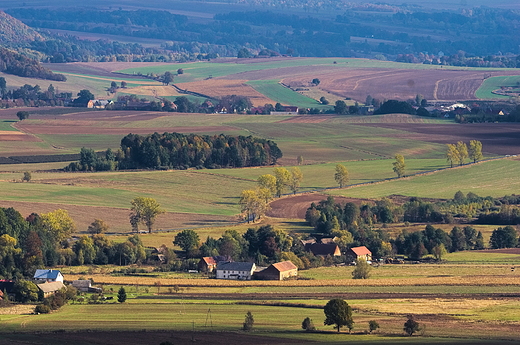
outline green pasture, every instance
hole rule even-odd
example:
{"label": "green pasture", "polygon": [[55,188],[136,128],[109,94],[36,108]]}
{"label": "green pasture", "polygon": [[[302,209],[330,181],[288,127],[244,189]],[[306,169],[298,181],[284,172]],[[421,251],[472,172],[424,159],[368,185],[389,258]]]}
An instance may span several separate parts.
{"label": "green pasture", "polygon": [[0,131],[17,131],[16,129],[12,127],[13,124],[19,121],[15,120],[0,120]]}
{"label": "green pasture", "polygon": [[247,84],[251,86],[256,90],[274,101],[286,105],[297,105],[303,108],[312,108],[327,109],[331,108],[330,104],[326,106],[313,99],[300,94],[279,84],[279,80],[256,80],[247,82]]}
{"label": "green pasture", "polygon": [[[452,253],[446,255],[447,263],[435,264],[387,264],[372,268],[370,278],[366,285],[370,285],[370,281],[382,279],[421,278],[450,277],[469,277],[473,276],[504,277],[518,277],[520,272],[511,272],[511,264],[520,264],[520,255],[512,254],[485,253],[473,251],[466,251],[462,252]],[[302,277],[318,280],[329,279],[348,279],[352,277],[352,272],[356,266],[343,266],[341,267],[324,267],[314,268],[307,270],[301,270],[298,274]],[[461,261],[465,263],[472,259],[482,258],[474,264],[450,264],[454,257],[467,260]],[[464,255],[456,255],[464,253]]]}
{"label": "green pasture", "polygon": [[510,97],[508,96],[500,95],[492,93],[492,91],[499,89],[503,86],[510,87],[517,87],[519,81],[520,83],[520,76],[499,76],[495,77],[492,77],[485,79],[479,89],[475,93],[476,97],[482,99],[506,99]]}
{"label": "green pasture", "polygon": [[179,212],[222,215],[233,215],[239,213],[238,198],[242,190],[252,188],[252,183],[236,179],[207,176],[202,179],[191,171],[154,171],[150,172],[141,172],[75,173],[42,173],[33,175],[33,183],[15,183],[9,182],[13,177],[18,178],[18,174],[9,173],[5,175],[0,174],[0,188],[3,192],[1,198],[7,200],[33,202],[48,202],[64,204],[129,208],[129,201],[138,196],[155,198],[165,210],[172,212]]}
{"label": "green pasture", "polygon": [[[489,341],[489,326],[476,331],[461,324],[455,325],[418,319],[427,325],[425,337],[416,337],[410,338],[403,335],[402,326],[406,318],[406,311],[412,314],[418,307],[427,308],[430,302],[426,300],[388,300],[352,301],[346,300],[353,307],[354,333],[349,335],[346,331],[338,334],[334,331],[333,326],[323,326],[324,314],[322,308],[307,308],[254,305],[227,304],[211,301],[207,303],[193,303],[181,300],[181,303],[134,303],[129,301],[121,305],[116,302],[105,304],[72,304],[64,306],[56,313],[37,315],[23,315],[2,319],[2,336],[4,340],[13,341],[20,339],[27,339],[29,333],[43,330],[64,332],[88,330],[105,331],[150,331],[158,330],[181,331],[194,331],[193,336],[197,340],[197,332],[217,331],[240,332],[246,312],[250,311],[254,318],[254,335],[269,337],[275,337],[276,341],[281,341],[278,337],[330,344],[350,342],[367,344],[374,343],[422,343],[465,342],[480,343],[473,338],[485,338]],[[494,311],[493,315],[504,314],[502,320],[511,322],[519,307],[518,303],[511,304],[504,311],[503,302],[491,307],[477,308],[470,305],[464,308],[464,313],[456,318],[471,321],[479,318],[484,310]],[[318,329],[324,333],[306,333],[301,330],[301,322],[306,317],[311,318]],[[370,335],[364,334],[370,320],[377,320],[382,328]],[[398,310],[398,313],[377,313],[378,309]],[[517,335],[509,334],[506,339],[515,339]],[[324,305],[327,300],[321,300],[318,305]],[[458,338],[453,341],[445,336]],[[502,334],[498,339],[504,339]],[[492,339],[497,339],[497,334]]]}
{"label": "green pasture", "polygon": [[520,166],[520,160],[500,159],[437,172],[433,174],[396,179],[371,185],[355,186],[351,188],[330,190],[328,194],[353,197],[370,198],[378,198],[394,194],[413,196],[437,198],[452,198],[455,192],[459,190],[466,194],[472,192],[478,195],[496,197],[513,194],[518,194],[520,187],[520,181],[517,176],[517,172]]}
{"label": "green pasture", "polygon": [[[349,184],[354,184],[371,182],[396,177],[392,169],[392,159],[378,159],[376,160],[337,162],[346,166],[349,172],[350,180]],[[325,163],[323,164],[303,165],[298,167],[302,172],[304,176],[301,186],[300,191],[304,191],[334,187],[339,187],[334,179],[335,169],[336,163]],[[257,167],[259,168],[225,169],[197,170],[193,172],[200,175],[211,175],[231,177],[255,182],[260,175],[267,174],[274,174],[274,167]],[[410,159],[406,161],[410,173],[442,168],[447,166],[444,159]],[[350,189],[343,189],[329,193],[334,194],[338,194],[342,192],[350,193]],[[285,167],[290,170],[292,167]]]}

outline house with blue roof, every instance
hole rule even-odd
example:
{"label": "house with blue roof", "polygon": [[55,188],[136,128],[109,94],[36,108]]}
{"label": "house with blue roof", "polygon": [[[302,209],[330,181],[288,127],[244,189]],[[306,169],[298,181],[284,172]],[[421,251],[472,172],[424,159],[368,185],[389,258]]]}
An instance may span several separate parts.
{"label": "house with blue roof", "polygon": [[45,269],[37,269],[35,273],[33,278],[36,284],[47,282],[63,282],[64,279],[63,276],[59,270]]}

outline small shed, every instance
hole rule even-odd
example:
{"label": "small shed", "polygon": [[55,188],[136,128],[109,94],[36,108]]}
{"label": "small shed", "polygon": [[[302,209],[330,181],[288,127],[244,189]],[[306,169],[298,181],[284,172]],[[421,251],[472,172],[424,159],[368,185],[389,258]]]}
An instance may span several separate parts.
{"label": "small shed", "polygon": [[44,298],[46,298],[63,288],[65,285],[60,281],[55,281],[53,282],[46,282],[38,284],[37,285],[38,288],[43,292]]}
{"label": "small shed", "polygon": [[254,263],[244,262],[218,262],[216,268],[216,278],[219,279],[247,280],[251,280],[251,278],[256,266]]}
{"label": "small shed", "polygon": [[72,286],[75,287],[78,291],[85,292],[89,292],[89,290],[91,287],[91,280],[76,280],[72,281]]}
{"label": "small shed", "polygon": [[372,262],[372,254],[370,250],[365,246],[361,246],[359,247],[353,247],[348,250],[346,254],[347,258],[349,258],[349,260],[355,261],[359,259],[363,259],[368,262]]}
{"label": "small shed", "polygon": [[282,262],[274,263],[265,269],[255,274],[255,277],[262,280],[283,280],[292,277],[298,276],[298,268],[290,261],[284,261]]}
{"label": "small shed", "polygon": [[35,283],[54,282],[58,281],[63,283],[63,279],[64,280],[63,276],[59,270],[45,269],[37,269],[35,273],[33,278],[35,282]]}

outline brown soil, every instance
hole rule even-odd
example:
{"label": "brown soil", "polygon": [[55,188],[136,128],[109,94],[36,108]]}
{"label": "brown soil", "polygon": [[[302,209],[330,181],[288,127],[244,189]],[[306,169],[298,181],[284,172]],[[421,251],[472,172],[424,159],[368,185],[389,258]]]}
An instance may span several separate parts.
{"label": "brown soil", "polygon": [[[305,215],[306,211],[313,202],[317,204],[321,201],[327,199],[327,195],[312,193],[307,194],[300,194],[293,196],[289,196],[278,199],[270,203],[271,209],[267,212],[267,216],[281,218],[292,218],[305,219]],[[363,203],[372,202],[368,200],[351,198],[341,197],[334,197],[336,203],[344,204],[348,202],[352,202],[359,205]]]}
{"label": "brown soil", "polygon": [[[26,217],[32,213],[47,213],[59,209],[67,210],[70,216],[74,219],[78,233],[86,233],[88,227],[96,218],[104,220],[110,227],[109,233],[127,233],[131,232],[131,227],[129,223],[129,209],[61,204],[49,203],[40,203],[9,201],[0,201],[0,207],[12,207]],[[154,229],[175,229],[197,227],[207,227],[220,225],[235,221],[233,217],[210,215],[168,212],[158,217],[154,225]],[[140,230],[145,230],[142,226]]]}
{"label": "brown soil", "polygon": [[[349,69],[348,65],[343,70],[327,71],[326,67],[313,66],[312,68],[319,68],[320,83],[319,88],[334,94],[352,98],[363,102],[368,94],[375,98],[382,99],[396,99],[403,100],[415,98],[416,94],[423,94],[427,100],[452,101],[471,99],[475,99],[475,92],[481,85],[485,77],[492,76],[505,75],[502,71],[498,72],[457,70],[442,69],[428,70],[369,68]],[[294,87],[309,87],[309,75],[303,75],[303,68],[300,67],[293,75],[282,74],[283,82]],[[505,72],[508,75],[519,75],[519,71],[512,70]]]}
{"label": "brown soil", "polygon": [[515,254],[520,255],[520,248],[505,248],[501,249],[497,249],[481,250],[477,252],[488,253],[492,253],[511,254]]}
{"label": "brown soil", "polygon": [[61,332],[30,334],[2,334],[0,340],[0,344],[18,345],[27,344],[73,344],[80,345],[93,344],[116,345],[125,345],[134,344],[138,345],[149,344],[159,344],[163,342],[168,341],[176,345],[186,345],[196,343],[202,344],[223,345],[239,344],[260,345],[283,344],[294,344],[306,341],[299,339],[278,338],[270,336],[263,336],[239,332],[207,332],[199,331],[195,332],[177,331],[143,331],[139,332],[117,331],[79,331],[77,332]]}
{"label": "brown soil", "polygon": [[412,140],[426,141],[444,144],[455,143],[460,140],[468,142],[470,140],[478,140],[482,142],[484,152],[492,154],[505,155],[514,155],[519,154],[520,140],[520,123],[494,123],[472,124],[461,124],[457,125],[449,124],[400,123],[384,123],[370,124],[366,123],[361,125],[394,129],[407,132],[397,134],[396,137]]}

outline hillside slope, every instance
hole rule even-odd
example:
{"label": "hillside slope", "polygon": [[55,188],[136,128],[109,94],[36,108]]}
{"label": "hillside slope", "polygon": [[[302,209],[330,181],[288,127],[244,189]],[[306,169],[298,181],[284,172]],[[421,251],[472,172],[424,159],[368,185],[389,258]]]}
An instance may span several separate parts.
{"label": "hillside slope", "polygon": [[12,45],[18,43],[28,42],[36,40],[45,40],[40,34],[17,19],[1,11],[0,12],[0,44],[5,45]]}

